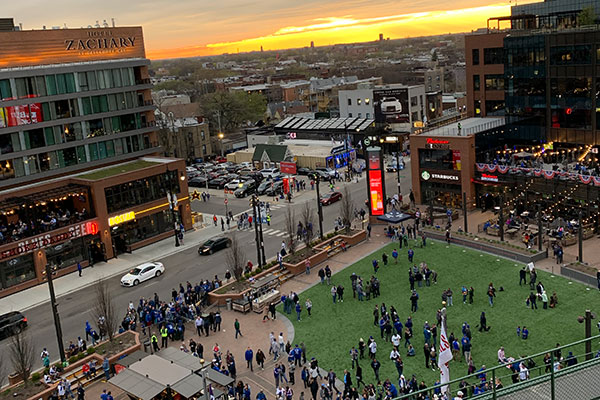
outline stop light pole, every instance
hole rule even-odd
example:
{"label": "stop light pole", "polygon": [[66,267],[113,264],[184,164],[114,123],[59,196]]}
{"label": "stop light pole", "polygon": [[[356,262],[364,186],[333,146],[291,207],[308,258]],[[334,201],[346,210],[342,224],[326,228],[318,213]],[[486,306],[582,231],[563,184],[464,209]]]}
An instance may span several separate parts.
{"label": "stop light pole", "polygon": [[52,270],[50,265],[46,263],[45,271],[49,289],[51,304],[57,340],[60,358],[63,363],[66,361],[66,357],[64,347],[62,331],[58,309],[58,304],[56,300],[52,277]]}
{"label": "stop light pole", "polygon": [[319,227],[320,238],[322,241],[324,237],[323,234],[323,227],[322,223],[323,221],[322,206],[320,200],[320,174],[316,173],[312,175],[314,180],[315,180],[316,184],[317,206],[318,213]]}

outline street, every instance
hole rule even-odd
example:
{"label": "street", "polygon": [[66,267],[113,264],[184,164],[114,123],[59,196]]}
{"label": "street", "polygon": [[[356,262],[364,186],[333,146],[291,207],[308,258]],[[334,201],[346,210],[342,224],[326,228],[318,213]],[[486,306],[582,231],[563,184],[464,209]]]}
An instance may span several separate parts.
{"label": "street", "polygon": [[[134,287],[120,287],[120,275],[109,278],[108,282],[113,294],[119,322],[131,300],[137,307],[139,298],[153,296],[155,292],[163,299],[169,299],[171,290],[188,281],[194,284],[200,280],[211,280],[216,274],[222,278],[226,270],[226,249],[209,256],[198,256],[197,247],[192,247],[155,261],[160,261],[166,266],[165,274]],[[96,321],[92,321],[90,312],[95,300],[94,287],[87,287],[58,298],[60,318],[66,348],[71,340],[76,343],[78,336],[84,336],[86,319],[96,328]],[[310,190],[310,186],[307,182],[307,189],[294,198],[291,204],[283,201],[273,202],[272,198],[261,196],[261,200],[271,202],[271,226],[263,225],[265,252],[267,260],[275,256],[285,238],[285,216],[286,206],[294,207],[296,220],[300,218],[300,205],[308,201],[314,211],[313,225],[318,229],[318,219],[316,209],[316,190]],[[47,348],[53,361],[58,359],[57,343],[51,308],[48,302],[24,312],[29,324],[28,331],[35,350],[34,369],[42,366],[39,354],[43,347]],[[212,215],[225,215],[224,194],[212,191],[210,202],[192,201],[193,211],[201,212],[212,218]],[[234,221],[231,232],[235,233],[247,258],[257,267],[255,237],[254,229],[238,232]],[[349,188],[355,208],[364,207],[367,191],[364,172],[363,177],[358,183],[349,183]],[[323,228],[326,233],[333,229],[334,221],[340,214],[340,201],[331,205],[323,207]],[[248,198],[238,199],[228,194],[228,209],[235,214],[245,211],[251,212]],[[410,163],[407,161],[407,168],[401,172],[402,192],[406,200],[410,189]],[[388,198],[397,193],[396,173],[386,173],[386,185]],[[0,353],[6,354],[10,339],[4,339],[0,344]],[[329,190],[325,183],[321,183],[321,195]],[[342,191],[342,182],[336,184],[336,191]]]}

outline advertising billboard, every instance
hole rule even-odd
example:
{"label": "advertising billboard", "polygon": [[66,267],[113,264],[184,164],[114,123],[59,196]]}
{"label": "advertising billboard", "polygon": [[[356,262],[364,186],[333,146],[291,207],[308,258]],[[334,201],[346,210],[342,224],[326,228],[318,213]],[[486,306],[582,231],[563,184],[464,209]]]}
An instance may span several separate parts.
{"label": "advertising billboard", "polygon": [[406,123],[410,122],[409,113],[408,92],[408,88],[397,88],[395,89],[379,89],[373,91],[374,113],[375,121],[378,123]]}
{"label": "advertising billboard", "polygon": [[371,215],[377,216],[380,215],[384,215],[385,211],[385,205],[383,193],[382,170],[368,170],[369,186],[369,191],[371,210]]}
{"label": "advertising billboard", "polygon": [[17,106],[13,106],[4,108],[4,112],[7,124],[8,127],[32,124],[43,122],[43,119],[41,105],[40,103],[33,103],[29,104]]}

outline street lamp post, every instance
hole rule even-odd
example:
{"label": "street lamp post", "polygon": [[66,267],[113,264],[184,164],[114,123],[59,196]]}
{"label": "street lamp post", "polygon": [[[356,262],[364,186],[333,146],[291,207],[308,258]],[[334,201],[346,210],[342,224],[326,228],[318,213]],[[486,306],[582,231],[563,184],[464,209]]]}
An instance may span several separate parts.
{"label": "street lamp post", "polygon": [[50,294],[51,305],[54,321],[59,352],[61,360],[64,363],[66,359],[63,340],[62,331],[58,309],[58,305],[55,294],[52,278],[52,271],[50,265],[46,264],[45,270]]}
{"label": "street lamp post", "polygon": [[225,156],[224,155],[223,142],[224,134],[221,132],[220,131],[218,135],[220,142],[220,147],[221,157]]}
{"label": "street lamp post", "polygon": [[323,227],[322,223],[323,221],[322,206],[320,202],[320,175],[316,172],[313,176],[313,177],[316,183],[317,206],[318,214],[320,239],[323,240],[324,236],[323,235]]}
{"label": "street lamp post", "polygon": [[218,123],[218,130],[219,128],[218,136],[220,143],[221,157],[225,156],[224,155],[223,148],[223,142],[224,134],[223,134],[221,126],[220,112],[219,110],[216,114]]}
{"label": "street lamp post", "polygon": [[170,205],[172,219],[174,226],[175,246],[178,247],[180,246],[178,235],[178,226],[175,211],[176,203],[176,199],[172,191],[172,177],[167,164],[167,169],[168,193],[169,207]]}

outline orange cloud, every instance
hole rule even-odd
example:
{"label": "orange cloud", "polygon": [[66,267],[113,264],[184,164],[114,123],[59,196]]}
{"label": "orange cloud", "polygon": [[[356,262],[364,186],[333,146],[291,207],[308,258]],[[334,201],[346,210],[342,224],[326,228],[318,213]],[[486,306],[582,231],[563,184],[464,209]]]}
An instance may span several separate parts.
{"label": "orange cloud", "polygon": [[309,21],[304,25],[282,27],[270,34],[234,41],[211,43],[205,45],[191,46],[182,48],[148,51],[149,58],[168,58],[210,55],[260,50],[261,46],[266,50],[306,47],[313,40],[317,46],[344,43],[364,42],[378,39],[379,32],[392,39],[450,33],[468,32],[486,26],[487,19],[493,16],[510,15],[510,5],[491,5],[458,10],[435,11],[363,18],[356,18],[352,15],[320,18]]}

